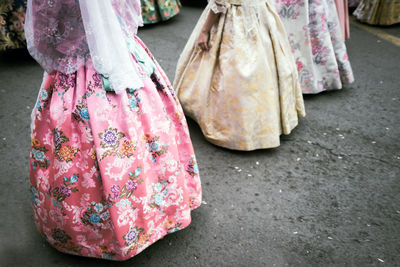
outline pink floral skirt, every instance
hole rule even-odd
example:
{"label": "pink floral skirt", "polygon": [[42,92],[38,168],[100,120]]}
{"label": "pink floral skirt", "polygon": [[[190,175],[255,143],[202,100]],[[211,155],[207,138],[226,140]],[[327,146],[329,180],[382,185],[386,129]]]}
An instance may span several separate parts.
{"label": "pink floral skirt", "polygon": [[[164,73],[155,60],[156,70],[150,77],[144,77],[144,88],[135,90],[129,89],[120,94],[104,90],[101,75],[95,71],[90,62],[73,74],[53,73],[45,76],[36,105],[32,114],[32,141],[30,163],[30,176],[34,216],[35,221],[39,230],[52,246],[63,252],[84,256],[120,260],[125,260],[134,256],[167,234],[187,227],[191,220],[191,211],[201,205],[201,187],[197,165],[186,122],[182,110]],[[148,51],[140,39],[135,40]]]}

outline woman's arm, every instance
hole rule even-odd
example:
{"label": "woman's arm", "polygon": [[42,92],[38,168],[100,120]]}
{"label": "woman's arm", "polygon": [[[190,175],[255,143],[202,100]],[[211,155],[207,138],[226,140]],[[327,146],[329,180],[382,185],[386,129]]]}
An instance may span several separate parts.
{"label": "woman's arm", "polygon": [[210,46],[208,43],[210,30],[215,23],[219,20],[220,14],[221,13],[214,13],[211,9],[206,20],[204,24],[198,39],[197,43],[200,48],[204,51],[205,51],[209,50]]}

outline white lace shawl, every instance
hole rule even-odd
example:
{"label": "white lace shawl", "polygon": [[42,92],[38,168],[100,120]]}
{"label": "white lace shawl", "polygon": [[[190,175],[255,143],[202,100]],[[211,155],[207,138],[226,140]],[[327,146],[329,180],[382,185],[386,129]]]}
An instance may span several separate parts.
{"label": "white lace shawl", "polygon": [[68,74],[75,72],[89,60],[92,60],[94,68],[100,73],[108,77],[113,90],[118,93],[127,88],[139,88],[144,86],[137,67],[132,58],[127,46],[127,39],[134,38],[138,26],[142,25],[139,0],[48,0],[44,1],[28,0],[25,28],[28,49],[30,53],[47,72],[58,71]]}

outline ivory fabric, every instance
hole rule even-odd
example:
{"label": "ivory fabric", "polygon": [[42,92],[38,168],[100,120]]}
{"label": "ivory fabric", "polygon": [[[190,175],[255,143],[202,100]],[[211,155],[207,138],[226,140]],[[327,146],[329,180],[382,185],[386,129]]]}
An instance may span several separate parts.
{"label": "ivory fabric", "polygon": [[[206,139],[216,145],[235,150],[251,150],[276,147],[280,145],[280,134],[289,134],[298,123],[298,117],[305,115],[304,104],[294,59],[291,53],[287,36],[278,16],[269,2],[264,0],[250,1],[259,3],[257,8],[244,10],[244,1],[230,1],[218,0],[217,2],[226,6],[225,12],[221,13],[219,21],[211,30],[209,42],[211,46],[209,51],[203,52],[196,44],[197,38],[214,2],[210,2],[201,16],[184,49],[178,62],[174,84],[178,97],[186,114],[198,122]],[[247,27],[254,27],[252,31],[248,32]],[[248,21],[254,25],[247,25]]]}

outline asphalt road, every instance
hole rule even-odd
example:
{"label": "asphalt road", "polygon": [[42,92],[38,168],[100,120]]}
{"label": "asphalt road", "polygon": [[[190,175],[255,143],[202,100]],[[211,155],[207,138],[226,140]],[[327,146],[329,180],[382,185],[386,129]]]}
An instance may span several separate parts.
{"label": "asphalt road", "polygon": [[[35,101],[42,77],[42,70],[27,54],[14,52],[0,55],[0,202],[3,206],[0,210],[0,261],[2,266],[256,266],[400,266],[400,67],[400,48],[353,25],[347,45],[356,80],[353,85],[342,90],[305,97],[307,115],[291,135],[283,137],[280,148],[250,152],[235,152],[213,146],[204,139],[199,128],[193,121],[188,121],[200,168],[205,203],[193,213],[192,224],[186,229],[175,233],[154,244],[129,261],[119,263],[85,258],[63,254],[50,247],[35,229],[29,197],[28,161],[30,142],[29,135],[30,113]],[[178,56],[201,12],[202,7],[185,7],[179,16],[166,23],[140,29],[139,36],[146,42],[172,81]],[[388,33],[400,37],[400,25],[382,29]]]}

